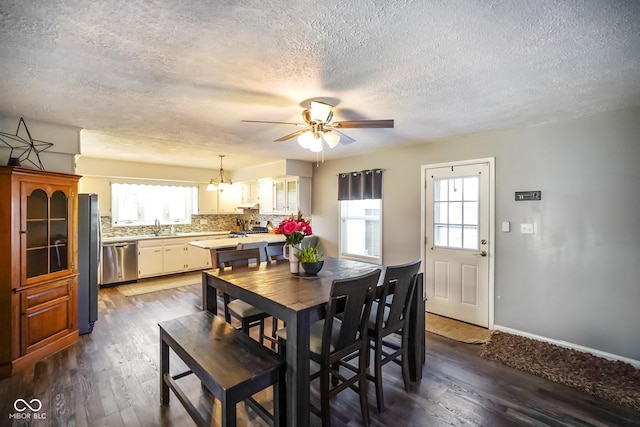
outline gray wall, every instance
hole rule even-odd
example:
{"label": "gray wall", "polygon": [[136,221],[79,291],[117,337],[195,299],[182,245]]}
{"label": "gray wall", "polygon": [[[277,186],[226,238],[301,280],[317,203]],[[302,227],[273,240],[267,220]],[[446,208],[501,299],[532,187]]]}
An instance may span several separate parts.
{"label": "gray wall", "polygon": [[[383,260],[385,264],[394,264],[420,258],[421,165],[444,162],[490,157],[496,158],[496,241],[493,248],[495,259],[495,324],[545,337],[595,349],[640,361],[640,107],[580,119],[506,131],[474,135],[325,162],[314,168],[312,217],[315,231],[320,237],[327,255],[337,256],[338,227],[337,173],[372,168],[384,168],[384,203]],[[514,191],[542,190],[542,200],[538,202],[514,202]],[[521,223],[535,223],[536,235],[522,235],[519,231]],[[503,221],[511,221],[512,233],[501,233],[499,224]]]}

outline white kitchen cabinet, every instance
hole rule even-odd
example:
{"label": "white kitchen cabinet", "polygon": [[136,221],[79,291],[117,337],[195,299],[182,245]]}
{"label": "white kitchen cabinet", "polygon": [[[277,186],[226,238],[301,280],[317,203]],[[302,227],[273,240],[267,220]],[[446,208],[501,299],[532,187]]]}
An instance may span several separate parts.
{"label": "white kitchen cabinet", "polygon": [[274,212],[273,205],[273,180],[266,180],[264,181],[260,181],[258,186],[259,208],[259,212],[262,214],[270,214]]}
{"label": "white kitchen cabinet", "polygon": [[236,209],[242,204],[242,186],[239,184],[234,184],[222,190],[218,190],[218,213],[235,213]]}
{"label": "white kitchen cabinet", "polygon": [[189,245],[188,241],[208,240],[212,238],[211,236],[202,236],[197,238],[191,237],[186,237],[159,239],[140,240],[138,244],[138,277],[141,278],[151,277],[188,271],[192,271],[210,268],[211,266],[210,251]]}
{"label": "white kitchen cabinet", "polygon": [[138,251],[138,277],[140,278],[156,276],[163,274],[163,249],[162,245],[156,246],[144,247],[139,244]]}
{"label": "white kitchen cabinet", "polygon": [[259,187],[258,182],[254,181],[242,182],[242,201],[241,199],[242,204],[250,204],[259,202]]}
{"label": "white kitchen cabinet", "polygon": [[[206,249],[199,248],[195,246],[189,245],[187,242],[185,245],[186,260],[186,264],[185,266],[187,270],[197,270],[211,268],[211,258],[210,251]],[[190,241],[211,240],[211,236],[206,238],[201,238],[187,240]]]}
{"label": "white kitchen cabinet", "polygon": [[166,274],[181,272],[185,271],[186,267],[186,258],[185,243],[181,242],[173,242],[169,240],[164,242],[163,249],[163,273]]}
{"label": "white kitchen cabinet", "polygon": [[206,191],[206,185],[200,185],[198,192],[198,214],[213,214],[218,213],[218,191]]}
{"label": "white kitchen cabinet", "polygon": [[311,211],[311,179],[306,177],[289,177],[273,180],[273,213],[295,214],[299,209],[304,215],[309,215]]}
{"label": "white kitchen cabinet", "polygon": [[233,185],[222,190],[219,189],[215,191],[206,191],[206,186],[200,186],[198,196],[198,214],[208,214],[231,213],[235,213],[236,208],[242,204],[242,186],[239,184],[233,184]]}

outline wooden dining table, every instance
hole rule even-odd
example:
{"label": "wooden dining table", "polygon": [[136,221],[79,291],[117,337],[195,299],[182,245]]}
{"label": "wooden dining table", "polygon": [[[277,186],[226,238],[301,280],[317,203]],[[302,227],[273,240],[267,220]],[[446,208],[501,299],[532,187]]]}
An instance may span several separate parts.
{"label": "wooden dining table", "polygon": [[[217,294],[221,292],[240,299],[270,314],[286,323],[287,330],[286,353],[287,373],[286,392],[287,396],[286,415],[288,426],[304,427],[310,425],[310,366],[309,345],[310,327],[313,322],[321,318],[323,308],[329,299],[332,282],[337,279],[346,279],[367,273],[382,267],[368,263],[329,257],[325,257],[324,268],[315,276],[291,273],[287,262],[260,263],[259,265],[242,268],[204,271],[202,277],[203,308],[217,315]],[[415,293],[410,313],[410,326],[407,331],[408,335],[409,373],[411,384],[407,385],[411,390],[420,382],[424,360],[425,331],[424,324],[424,300],[421,279]]]}

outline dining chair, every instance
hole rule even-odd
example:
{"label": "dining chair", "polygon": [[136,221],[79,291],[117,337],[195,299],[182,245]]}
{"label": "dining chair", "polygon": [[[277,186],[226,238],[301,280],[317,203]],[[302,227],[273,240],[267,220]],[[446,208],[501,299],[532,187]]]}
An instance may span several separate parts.
{"label": "dining chair", "polygon": [[[231,300],[231,298],[226,292],[223,296],[225,321],[231,324],[231,317],[238,319],[241,324],[241,329],[245,334],[250,335],[250,329],[254,327],[259,327],[259,341],[262,345],[265,339],[270,340],[275,347],[275,337],[269,337],[264,335],[264,319],[270,317],[269,314],[240,299]],[[240,267],[248,267],[252,260],[259,265],[262,261],[265,253],[265,249],[260,247],[245,248],[240,244],[235,250],[217,251],[217,256],[218,268],[223,269],[229,267],[233,268]]]}
{"label": "dining chair", "polygon": [[[347,279],[333,280],[331,288],[330,297],[326,307],[326,317],[311,325],[309,347],[311,360],[319,365],[319,369],[311,374],[310,380],[320,379],[320,409],[311,404],[312,411],[321,418],[323,427],[330,426],[330,399],[341,391],[350,388],[359,394],[362,417],[364,426],[369,426],[369,409],[367,399],[367,375],[369,346],[367,334],[367,330],[371,307],[381,270],[377,269],[370,273]],[[286,357],[286,344],[287,332],[285,327],[277,331],[279,353]],[[357,365],[347,362],[357,357]]]}
{"label": "dining chair", "polygon": [[267,245],[265,251],[266,249],[266,258],[267,262],[286,260],[285,259],[283,255],[283,246],[285,245]]}
{"label": "dining chair", "polygon": [[[410,382],[409,375],[406,333],[402,334],[408,323],[408,313],[416,284],[416,280],[421,260],[417,260],[406,264],[394,266],[390,266],[386,268],[382,285],[377,288],[376,299],[372,305],[368,328],[368,335],[373,351],[373,372],[368,374],[368,379],[375,383],[375,387],[377,408],[379,412],[385,411],[384,404],[382,379],[382,367],[389,362],[393,361],[402,367],[402,374],[406,389]],[[393,334],[401,334],[401,342],[399,346],[383,339]]]}
{"label": "dining chair", "polygon": [[[265,249],[266,256],[266,260],[268,263],[277,262],[288,262],[283,255],[283,250],[284,244],[275,244],[273,245],[267,245]],[[272,317],[272,327],[271,336],[275,338],[278,327],[279,319]],[[275,339],[271,341],[271,348],[274,349],[276,348],[277,340]]]}

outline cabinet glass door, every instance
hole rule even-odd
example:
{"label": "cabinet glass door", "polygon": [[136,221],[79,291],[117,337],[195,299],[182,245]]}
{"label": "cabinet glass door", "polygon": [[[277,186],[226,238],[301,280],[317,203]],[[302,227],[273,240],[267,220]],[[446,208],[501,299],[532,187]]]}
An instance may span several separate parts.
{"label": "cabinet glass door", "polygon": [[286,183],[286,192],[287,204],[286,209],[289,211],[294,212],[298,210],[298,198],[297,181],[293,180],[287,180]]}
{"label": "cabinet glass door", "polygon": [[285,181],[274,181],[274,211],[284,211],[286,206],[285,189]]}
{"label": "cabinet glass door", "polygon": [[68,267],[69,246],[68,242],[69,234],[69,203],[66,194],[61,190],[54,191],[50,198],[43,189],[36,189],[27,194],[26,201],[26,241],[25,254],[27,279],[69,269]]}

